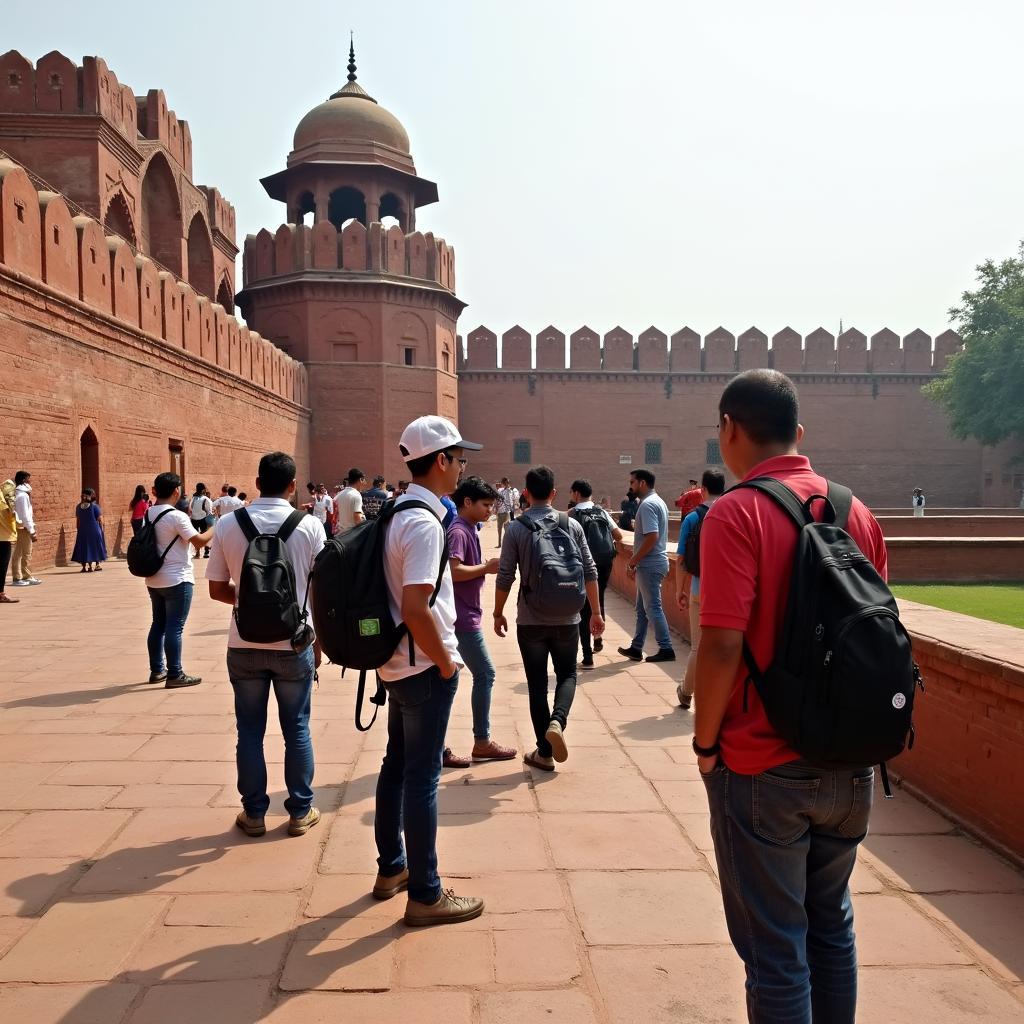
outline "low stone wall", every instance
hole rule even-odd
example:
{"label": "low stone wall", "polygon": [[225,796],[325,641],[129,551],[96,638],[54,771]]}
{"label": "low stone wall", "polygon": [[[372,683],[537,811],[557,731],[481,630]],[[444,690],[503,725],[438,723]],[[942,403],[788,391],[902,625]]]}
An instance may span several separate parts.
{"label": "low stone wall", "polygon": [[[1024,859],[1024,631],[910,602],[900,602],[901,616],[912,636],[915,655],[924,675],[926,691],[919,696],[915,711],[915,746],[891,764],[891,771],[920,795],[984,840],[1020,861]],[[675,602],[675,557],[670,555],[670,572],[663,585],[663,599],[671,628],[689,640],[688,624]],[[626,557],[616,558],[609,585],[629,600],[635,600],[635,583],[626,576]],[[627,548],[633,539],[627,535]]]}
{"label": "low stone wall", "polygon": [[1009,515],[945,515],[920,518],[890,515],[876,517],[887,539],[900,537],[953,537],[976,538],[1024,538],[1024,517]]}
{"label": "low stone wall", "polygon": [[965,582],[987,582],[1024,580],[1024,530],[1021,536],[1010,538],[937,537],[917,538],[903,537],[887,538],[889,582],[908,583],[950,581]]}
{"label": "low stone wall", "polygon": [[[1024,516],[1024,509],[1017,507],[942,507],[936,506],[926,508],[925,518],[947,516]],[[877,518],[881,517],[896,516],[913,518],[913,509],[909,505],[905,507],[872,507],[871,511]]]}

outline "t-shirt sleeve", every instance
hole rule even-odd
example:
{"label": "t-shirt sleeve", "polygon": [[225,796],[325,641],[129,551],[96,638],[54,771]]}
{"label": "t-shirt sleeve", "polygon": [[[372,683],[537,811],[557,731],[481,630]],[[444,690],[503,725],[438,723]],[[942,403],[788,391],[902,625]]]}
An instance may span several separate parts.
{"label": "t-shirt sleeve", "polygon": [[210,555],[206,567],[205,577],[208,581],[229,582],[232,577],[224,553],[222,540],[225,531],[230,525],[226,519],[218,520],[210,547]]}
{"label": "t-shirt sleeve", "polygon": [[714,627],[746,631],[757,590],[758,559],[749,514],[736,502],[728,502],[724,508],[719,501],[705,518],[701,532],[701,596],[700,623],[702,627]]}
{"label": "t-shirt sleeve", "polygon": [[443,549],[443,540],[444,532],[436,521],[430,521],[423,517],[417,516],[415,520],[408,524],[402,536],[402,586],[407,586],[427,584],[436,585]]}
{"label": "t-shirt sleeve", "polygon": [[680,556],[684,555],[687,540],[695,525],[696,517],[696,513],[689,513],[683,519],[680,529],[680,533],[677,548],[677,554]]}
{"label": "t-shirt sleeve", "polygon": [[468,564],[469,546],[468,539],[464,531],[460,528],[454,525],[448,529],[447,534],[449,553],[449,558],[456,559],[462,564]]}
{"label": "t-shirt sleeve", "polygon": [[658,520],[657,511],[653,501],[645,501],[640,504],[637,516],[637,522],[640,528],[639,532],[644,535],[651,533],[659,533],[660,529]]}
{"label": "t-shirt sleeve", "polygon": [[187,543],[192,537],[197,536],[199,532],[193,527],[190,519],[182,512],[175,510],[170,516],[174,523],[178,535]]}

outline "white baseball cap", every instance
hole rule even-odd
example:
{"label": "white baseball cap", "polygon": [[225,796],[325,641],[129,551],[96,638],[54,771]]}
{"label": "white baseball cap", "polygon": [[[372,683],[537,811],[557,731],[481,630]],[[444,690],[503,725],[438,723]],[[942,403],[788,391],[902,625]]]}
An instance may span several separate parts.
{"label": "white baseball cap", "polygon": [[418,418],[409,424],[402,433],[399,446],[403,459],[407,462],[448,448],[457,447],[472,451],[482,450],[483,445],[463,440],[456,425],[444,417],[433,415],[426,415]]}

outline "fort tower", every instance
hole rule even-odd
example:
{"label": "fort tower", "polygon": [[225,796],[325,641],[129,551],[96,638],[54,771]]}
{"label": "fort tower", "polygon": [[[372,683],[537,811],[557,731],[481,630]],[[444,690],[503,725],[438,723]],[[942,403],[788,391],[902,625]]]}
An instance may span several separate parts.
{"label": "fort tower", "polygon": [[288,222],[272,232],[266,229],[245,238],[242,289],[236,301],[249,326],[308,367],[312,416],[311,467],[314,477],[334,484],[351,464],[385,472],[392,481],[406,475],[396,442],[408,420],[427,413],[458,416],[456,320],[465,305],[455,295],[454,252],[442,240],[416,230],[416,209],[437,201],[437,185],[418,176],[404,126],[357,82],[354,52],[350,47],[347,84],[301,118],[285,169],[261,180],[269,196],[286,204]]}

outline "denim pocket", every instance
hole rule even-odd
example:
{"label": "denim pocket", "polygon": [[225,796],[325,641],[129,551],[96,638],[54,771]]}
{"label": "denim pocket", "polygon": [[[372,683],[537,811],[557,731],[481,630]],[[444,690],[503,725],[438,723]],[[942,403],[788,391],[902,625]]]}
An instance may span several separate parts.
{"label": "denim pocket", "polygon": [[432,691],[432,680],[439,675],[436,668],[387,684],[386,689],[390,700],[394,701],[403,708],[413,708],[421,705],[429,701]]}
{"label": "denim pocket", "polygon": [[789,773],[784,765],[752,777],[751,781],[752,803],[752,823],[754,831],[762,838],[780,845],[790,845],[806,833],[809,828],[809,816],[813,810],[821,784],[820,777],[801,777],[796,773]]}
{"label": "denim pocket", "polygon": [[846,838],[859,839],[866,835],[873,802],[874,784],[874,771],[870,769],[868,775],[854,776],[851,780],[852,793],[850,811],[847,817],[837,828],[838,834]]}

